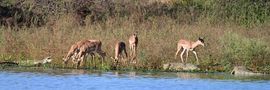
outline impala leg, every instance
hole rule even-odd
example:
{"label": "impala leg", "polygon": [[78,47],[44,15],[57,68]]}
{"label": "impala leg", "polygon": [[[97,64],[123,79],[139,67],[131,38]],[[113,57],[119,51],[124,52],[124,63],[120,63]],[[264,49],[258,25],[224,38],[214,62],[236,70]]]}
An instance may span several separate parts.
{"label": "impala leg", "polygon": [[102,61],[106,60],[105,59],[105,56],[103,55],[101,55]]}
{"label": "impala leg", "polygon": [[136,58],[137,49],[136,45],[135,44],[133,45],[134,53],[134,54]]}
{"label": "impala leg", "polygon": [[[76,62],[77,65],[76,67],[76,69],[79,68],[82,58],[84,57],[83,52],[81,51],[79,53],[76,53],[74,54],[75,55],[74,62]],[[77,59],[77,60],[76,59]],[[76,61],[75,60],[76,60]]]}
{"label": "impala leg", "polygon": [[73,59],[72,62],[72,67],[76,66],[77,65],[77,61],[79,60]]}
{"label": "impala leg", "polygon": [[182,47],[179,45],[177,47],[177,51],[175,55],[175,59],[177,59],[177,56]]}
{"label": "impala leg", "polygon": [[96,57],[94,53],[91,53],[91,61],[90,59],[91,62],[90,63],[91,65],[94,64],[94,61]]}
{"label": "impala leg", "polygon": [[105,61],[105,57],[103,56],[101,56],[102,58],[101,62],[102,60],[102,67]]}
{"label": "impala leg", "polygon": [[104,53],[106,52],[100,51],[96,52],[100,55],[98,56],[101,56],[101,60],[102,66],[105,59],[105,55],[106,56]]}
{"label": "impala leg", "polygon": [[189,50],[186,50],[186,64],[188,60],[188,56]]}
{"label": "impala leg", "polygon": [[81,62],[79,59],[76,63],[76,69],[78,69],[80,65],[80,61]]}
{"label": "impala leg", "polygon": [[127,53],[125,48],[124,50],[125,58],[128,58]]}
{"label": "impala leg", "polygon": [[117,60],[117,62],[122,63],[123,57],[122,59],[121,51],[120,51],[117,57],[118,57]]}
{"label": "impala leg", "polygon": [[199,64],[199,60],[198,59],[197,54],[194,50],[193,52],[196,58],[197,62],[197,64]]}
{"label": "impala leg", "polygon": [[130,56],[132,59],[133,50],[132,45],[130,45],[129,49],[130,47]]}
{"label": "impala leg", "polygon": [[83,61],[84,57],[83,59],[84,56],[80,56],[82,57],[78,57],[78,66],[76,67],[80,67],[81,66],[82,67],[84,60]]}
{"label": "impala leg", "polygon": [[[80,63],[81,67],[85,67],[86,61],[84,58],[86,57],[84,55],[83,58],[82,56],[80,61],[82,62],[80,62],[81,64]],[[88,58],[86,58],[86,59],[87,59]]]}
{"label": "impala leg", "polygon": [[83,60],[81,56],[78,61],[80,61],[79,64],[79,66],[83,66],[82,65]]}
{"label": "impala leg", "polygon": [[183,56],[183,55],[186,50],[187,49],[183,49],[183,51],[181,53],[181,57],[182,63],[184,63]]}
{"label": "impala leg", "polygon": [[72,65],[73,67],[76,59],[75,57],[77,56],[74,54],[71,56],[67,59],[66,58],[65,64],[67,64],[69,59],[70,59],[70,57],[73,64]]}
{"label": "impala leg", "polygon": [[76,62],[73,62],[72,65],[73,68],[76,64]]}
{"label": "impala leg", "polygon": [[136,47],[134,43],[133,47],[134,53],[133,51],[134,55],[133,53],[133,59],[134,63],[137,63],[136,56],[137,55],[136,52]]}
{"label": "impala leg", "polygon": [[128,50],[124,49],[125,57],[126,55],[124,63],[126,64],[128,62],[128,58],[129,58],[127,54],[127,51]]}
{"label": "impala leg", "polygon": [[130,48],[131,51],[130,56],[130,62],[132,62],[133,64],[134,60],[134,47],[133,46],[135,45],[131,45]]}
{"label": "impala leg", "polygon": [[134,55],[136,58],[137,54],[137,48],[135,44],[134,44],[133,48],[134,46]]}
{"label": "impala leg", "polygon": [[119,55],[120,60],[122,61],[124,58],[122,51]]}
{"label": "impala leg", "polygon": [[78,58],[78,55],[77,57],[78,53],[74,53],[71,57],[72,57],[72,60],[74,60]]}
{"label": "impala leg", "polygon": [[175,55],[175,59],[177,59],[177,56],[179,52],[181,49],[178,49]]}
{"label": "impala leg", "polygon": [[136,46],[132,45],[132,49],[133,53],[132,51],[133,59],[134,59],[136,55],[136,52],[135,47]]}
{"label": "impala leg", "polygon": [[135,61],[136,55],[136,49],[134,45],[133,48],[133,59],[134,63],[136,63],[136,59]]}
{"label": "impala leg", "polygon": [[[123,57],[123,63],[126,64],[127,59],[127,57],[128,59],[127,54],[125,47],[122,52],[123,53],[125,53],[122,55]],[[123,55],[125,54],[125,56]]]}

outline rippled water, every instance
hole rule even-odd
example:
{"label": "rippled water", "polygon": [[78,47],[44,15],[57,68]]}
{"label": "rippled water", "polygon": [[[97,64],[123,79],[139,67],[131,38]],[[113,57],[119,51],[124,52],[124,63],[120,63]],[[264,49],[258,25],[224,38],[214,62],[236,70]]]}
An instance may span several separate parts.
{"label": "rippled water", "polygon": [[174,72],[124,72],[114,71],[108,72],[79,70],[63,69],[29,69],[25,68],[25,69],[0,70],[0,89],[3,90],[52,90],[85,90],[83,89],[92,90],[96,89],[101,90],[137,90],[191,90],[252,90],[269,90],[270,86],[270,79],[268,75],[252,77],[242,76],[238,77],[223,73],[196,73]]}

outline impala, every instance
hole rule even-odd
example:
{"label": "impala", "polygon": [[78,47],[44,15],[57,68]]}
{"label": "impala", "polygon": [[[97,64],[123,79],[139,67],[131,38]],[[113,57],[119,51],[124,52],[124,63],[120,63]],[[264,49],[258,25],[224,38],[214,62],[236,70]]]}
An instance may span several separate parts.
{"label": "impala", "polygon": [[132,34],[129,39],[129,45],[130,51],[131,49],[130,55],[132,58],[133,60],[136,56],[137,49],[138,41],[137,32],[133,34]]}
{"label": "impala", "polygon": [[77,42],[71,46],[69,52],[68,50],[68,54],[63,58],[64,63],[67,64],[67,63],[70,58],[72,58],[73,63],[75,61],[75,57],[78,53],[79,51],[79,47],[80,47],[87,41],[89,40],[83,40],[78,42]]}
{"label": "impala", "polygon": [[186,62],[188,57],[188,52],[191,51],[193,52],[196,58],[197,62],[198,65],[199,63],[199,62],[196,51],[194,50],[197,46],[201,45],[204,46],[204,40],[201,38],[200,37],[197,41],[193,42],[189,40],[181,39],[179,41],[177,47],[177,51],[175,55],[175,59],[176,59],[179,52],[183,47],[183,50],[181,54],[181,59],[183,64],[184,63],[183,56],[184,52],[186,52]]}
{"label": "impala", "polygon": [[112,59],[117,60],[120,58],[124,59],[123,58],[123,53],[124,53],[126,58],[127,58],[126,45],[124,42],[117,42],[115,46],[115,57]]}
{"label": "impala", "polygon": [[104,51],[103,52],[101,48],[102,44],[101,41],[97,40],[96,39],[94,43],[92,40],[92,43],[89,39],[89,41],[87,41],[80,47],[79,48],[79,52],[76,56],[76,57],[78,60],[76,61],[77,65],[77,69],[81,64],[82,66],[81,62],[82,63],[86,60],[84,60],[85,58],[88,54],[93,55],[93,53],[97,53],[98,54],[102,57],[102,61],[103,61],[105,56],[106,56],[106,53]]}

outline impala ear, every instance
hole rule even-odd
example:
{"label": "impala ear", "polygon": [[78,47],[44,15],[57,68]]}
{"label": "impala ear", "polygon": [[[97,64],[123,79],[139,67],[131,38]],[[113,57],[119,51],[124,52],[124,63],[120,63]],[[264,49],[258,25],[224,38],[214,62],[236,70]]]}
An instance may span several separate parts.
{"label": "impala ear", "polygon": [[134,35],[138,35],[138,31],[135,31]]}
{"label": "impala ear", "polygon": [[198,40],[202,42],[203,44],[204,42],[204,41],[202,37],[201,38],[200,36]]}
{"label": "impala ear", "polygon": [[204,37],[199,37],[199,39],[204,39]]}

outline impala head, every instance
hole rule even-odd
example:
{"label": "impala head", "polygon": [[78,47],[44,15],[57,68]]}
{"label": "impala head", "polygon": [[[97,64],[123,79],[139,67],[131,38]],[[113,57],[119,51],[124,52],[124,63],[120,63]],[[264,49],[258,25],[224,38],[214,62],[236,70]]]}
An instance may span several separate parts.
{"label": "impala head", "polygon": [[131,35],[134,37],[137,37],[138,33],[137,31]]}
{"label": "impala head", "polygon": [[67,64],[68,58],[63,58],[63,63],[66,64]]}
{"label": "impala head", "polygon": [[50,56],[48,58],[47,56],[44,60],[43,58],[43,64],[48,63],[50,63],[52,60]]}
{"label": "impala head", "polygon": [[110,57],[113,61],[114,63],[117,62],[118,58]]}
{"label": "impala head", "polygon": [[200,45],[205,46],[204,43],[204,42],[203,38],[199,37],[198,41]]}

